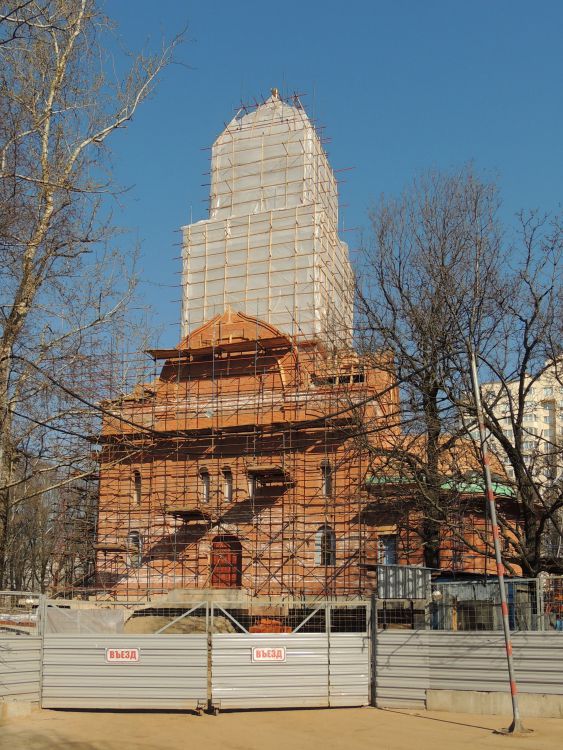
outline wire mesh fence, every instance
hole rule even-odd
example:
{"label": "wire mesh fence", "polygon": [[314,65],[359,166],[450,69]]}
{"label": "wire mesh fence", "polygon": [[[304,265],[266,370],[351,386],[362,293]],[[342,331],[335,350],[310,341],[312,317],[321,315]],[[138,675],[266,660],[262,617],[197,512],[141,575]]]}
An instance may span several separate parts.
{"label": "wire mesh fence", "polygon": [[[338,601],[267,601],[248,598],[245,605],[236,605],[219,601],[196,601],[192,604],[145,602],[93,602],[61,600],[45,600],[44,624],[52,632],[118,632],[144,634],[237,633],[368,633],[370,623],[370,601],[365,599]],[[443,630],[448,631],[493,631],[502,629],[502,617],[498,582],[494,579],[474,581],[434,581],[425,598],[376,599],[376,622],[379,629]],[[530,632],[539,631],[563,632],[563,576],[544,576],[534,579],[511,579],[506,581],[509,624],[512,631]],[[40,633],[41,595],[29,592],[3,591],[0,595],[0,635],[35,635]]]}
{"label": "wire mesh fence", "polygon": [[45,601],[44,628],[46,633],[126,633],[144,635],[160,635],[209,633],[214,634],[226,633],[275,634],[308,633],[368,633],[370,618],[370,602],[365,600],[338,602],[318,602],[310,603],[249,601],[245,606],[234,606],[225,602],[196,601],[191,604],[145,604],[137,607],[97,606],[93,603],[77,602],[78,607],[72,607],[68,601],[51,601]]}
{"label": "wire mesh fence", "polygon": [[14,591],[0,591],[0,635],[36,635],[38,632],[38,608],[40,599],[40,595],[32,592]]}
{"label": "wire mesh fence", "polygon": [[328,604],[321,602],[303,606],[293,606],[285,604],[275,605],[252,603],[244,610],[224,609],[214,605],[211,628],[213,632],[218,632],[217,623],[221,623],[221,618],[226,617],[235,627],[235,632],[285,634],[298,633],[366,633],[369,626],[369,603],[358,603]]}
{"label": "wire mesh fence", "polygon": [[[432,592],[426,600],[379,600],[377,607],[377,622],[379,628],[416,629],[462,631],[493,631],[502,629],[502,618],[500,593],[496,579],[472,581],[439,581],[432,584]],[[554,631],[563,633],[563,576],[544,576],[533,579],[514,579],[506,581],[506,588],[509,623],[511,631]]]}

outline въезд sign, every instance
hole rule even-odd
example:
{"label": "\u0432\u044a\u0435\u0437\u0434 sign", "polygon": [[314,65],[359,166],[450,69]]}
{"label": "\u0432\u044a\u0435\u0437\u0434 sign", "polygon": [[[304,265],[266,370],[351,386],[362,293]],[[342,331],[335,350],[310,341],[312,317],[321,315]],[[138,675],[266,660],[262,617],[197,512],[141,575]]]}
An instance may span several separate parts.
{"label": "\u0432\u044a\u0435\u0437\u0434 sign", "polygon": [[138,648],[106,648],[106,661],[110,663],[132,663],[140,661],[140,653]]}
{"label": "\u0432\u044a\u0435\u0437\u0434 sign", "polygon": [[252,662],[285,662],[286,658],[286,651],[285,647],[254,647],[252,650]]}

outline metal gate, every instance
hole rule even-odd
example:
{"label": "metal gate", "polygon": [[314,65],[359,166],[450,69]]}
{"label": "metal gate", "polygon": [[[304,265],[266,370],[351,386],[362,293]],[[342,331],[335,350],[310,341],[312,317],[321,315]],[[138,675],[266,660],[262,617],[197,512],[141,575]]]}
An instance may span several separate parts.
{"label": "metal gate", "polygon": [[137,636],[122,635],[114,636],[55,635],[44,638],[42,689],[42,708],[123,709],[149,708],[154,709],[201,709],[207,706],[207,639],[205,635]]}
{"label": "metal gate", "polygon": [[234,633],[212,633],[211,652],[211,703],[214,709],[255,708],[362,706],[370,703],[369,605],[354,603],[346,606],[331,604],[280,614],[278,608],[253,608],[252,612],[237,615],[215,605],[211,614],[212,632],[216,614],[229,618],[236,628]]}
{"label": "metal gate", "polygon": [[[87,631],[99,627],[104,618],[92,615],[92,610],[67,610],[47,604],[45,620],[56,611],[69,621],[70,632],[44,633],[43,644],[41,704],[45,708],[119,709],[190,709],[200,711],[208,706],[208,637],[206,632],[191,634],[164,634],[171,625],[188,616],[197,609],[201,610],[201,605],[186,611],[154,634],[73,632],[72,627]],[[53,613],[48,613],[49,605],[54,609]]]}
{"label": "metal gate", "polygon": [[[301,606],[252,604],[238,610],[200,602],[189,609],[153,610],[158,618],[166,611],[166,623],[155,632],[124,632],[116,612],[98,609],[66,609],[64,603],[45,603],[42,619],[44,624],[41,679],[41,705],[46,708],[115,709],[214,709],[353,706],[368,705],[370,700],[369,604],[357,601],[341,604],[329,603]],[[135,613],[140,621],[147,613],[143,611]],[[186,624],[185,632],[171,632],[180,628]]]}

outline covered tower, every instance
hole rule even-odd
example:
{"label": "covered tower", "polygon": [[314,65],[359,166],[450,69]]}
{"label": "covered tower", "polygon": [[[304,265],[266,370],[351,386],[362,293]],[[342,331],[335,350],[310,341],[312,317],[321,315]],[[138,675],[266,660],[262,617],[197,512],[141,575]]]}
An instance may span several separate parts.
{"label": "covered tower", "polygon": [[270,99],[250,113],[241,109],[213,144],[212,150],[209,218],[183,227],[183,291],[182,336],[229,308],[265,321],[287,334],[303,339],[319,339],[338,348],[350,345],[353,313],[353,278],[346,244],[338,238],[338,202],[336,181],[317,133],[297,98],[292,104],[282,101],[274,88]]}

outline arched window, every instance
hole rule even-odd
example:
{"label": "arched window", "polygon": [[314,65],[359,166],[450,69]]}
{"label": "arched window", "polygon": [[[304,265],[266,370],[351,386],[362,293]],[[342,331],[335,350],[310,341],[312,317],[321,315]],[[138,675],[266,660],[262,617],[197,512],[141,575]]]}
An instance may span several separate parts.
{"label": "arched window", "polygon": [[334,566],[336,563],[336,540],[334,531],[329,525],[324,524],[316,531],[315,542],[315,564],[321,566]]}
{"label": "arched window", "polygon": [[203,503],[208,503],[210,500],[210,477],[209,472],[205,469],[201,469],[200,473],[201,491],[201,499]]}
{"label": "arched window", "polygon": [[128,567],[139,568],[142,563],[142,538],[141,533],[137,530],[132,530],[128,533],[127,540],[127,544],[129,552],[128,559]]}
{"label": "arched window", "polygon": [[233,476],[231,470],[228,468],[223,468],[223,488],[224,500],[231,503],[233,495]]}
{"label": "arched window", "polygon": [[321,463],[322,494],[325,497],[332,497],[333,491],[333,470],[330,461],[324,459]]}
{"label": "arched window", "polygon": [[133,504],[137,506],[141,506],[141,494],[142,486],[141,475],[139,471],[135,470],[133,473]]}

